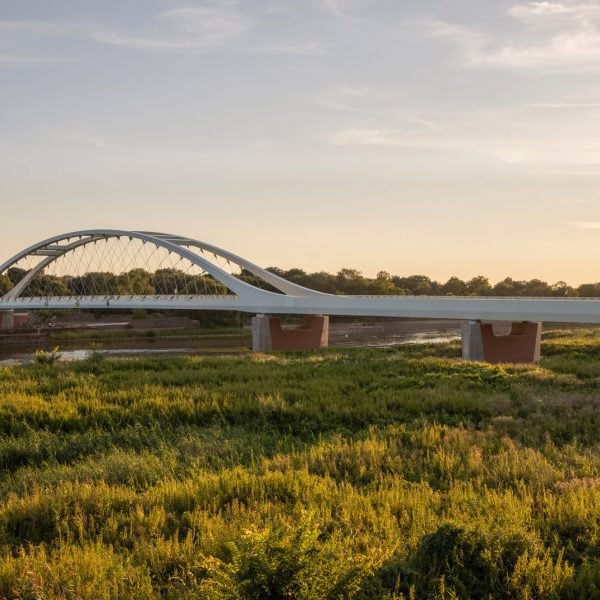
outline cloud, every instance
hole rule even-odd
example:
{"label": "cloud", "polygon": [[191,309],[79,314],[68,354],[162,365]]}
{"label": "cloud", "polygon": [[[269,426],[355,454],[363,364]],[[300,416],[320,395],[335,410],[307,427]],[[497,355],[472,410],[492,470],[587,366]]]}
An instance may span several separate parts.
{"label": "cloud", "polygon": [[202,7],[187,7],[170,10],[157,16],[157,21],[164,26],[160,31],[151,35],[127,35],[112,31],[100,31],[92,33],[92,38],[97,41],[113,45],[138,49],[157,50],[203,50],[217,48],[234,38],[250,30],[253,25],[253,21],[238,10],[236,3],[228,2],[218,2],[211,5]]}
{"label": "cloud", "polygon": [[413,148],[432,152],[461,153],[470,162],[475,157],[501,164],[520,165],[524,168],[538,172],[583,172],[600,175],[600,145],[596,131],[589,128],[589,116],[576,111],[565,112],[560,119],[549,120],[546,112],[533,107],[516,106],[503,109],[485,109],[466,111],[452,111],[400,108],[395,112],[373,114],[367,119],[357,119],[343,127],[324,133],[323,140],[333,146],[409,149]]}
{"label": "cloud", "polygon": [[547,23],[559,20],[565,17],[582,21],[586,21],[600,17],[600,7],[597,3],[583,2],[567,2],[533,1],[535,2],[519,3],[511,6],[508,11],[509,15],[523,22],[539,24],[543,22]]}
{"label": "cloud", "polygon": [[489,36],[481,32],[475,31],[464,26],[443,21],[436,19],[420,19],[418,20],[408,21],[403,24],[402,28],[405,33],[411,32],[423,35],[430,38],[435,38],[447,41],[457,46],[471,60],[473,56],[478,56],[484,47],[490,43]]}
{"label": "cloud", "polygon": [[404,23],[403,32],[415,31],[429,38],[444,40],[459,48],[466,66],[564,72],[600,70],[600,3],[555,2],[544,1],[513,4],[507,11],[508,16],[521,22],[522,30],[511,29],[510,37],[491,31],[476,30],[461,25],[433,19],[423,19]]}
{"label": "cloud", "polygon": [[569,33],[562,33],[554,36],[537,44],[525,45],[507,45],[496,51],[488,53],[483,53],[471,57],[471,64],[541,70],[569,71],[595,70],[600,69],[600,31],[595,29],[588,29]]}
{"label": "cloud", "polygon": [[349,127],[333,132],[327,136],[327,140],[331,145],[346,146],[405,146],[411,143],[407,140],[402,138],[397,130],[389,128],[359,127]]}
{"label": "cloud", "polygon": [[367,86],[359,86],[339,85],[340,84],[331,86],[321,94],[314,99],[314,103],[323,107],[344,112],[359,112],[365,109],[359,101],[369,98],[369,104],[372,104],[372,89]]}
{"label": "cloud", "polygon": [[372,3],[374,0],[317,0],[320,8],[328,11],[338,16],[346,16],[348,12],[364,8]]}

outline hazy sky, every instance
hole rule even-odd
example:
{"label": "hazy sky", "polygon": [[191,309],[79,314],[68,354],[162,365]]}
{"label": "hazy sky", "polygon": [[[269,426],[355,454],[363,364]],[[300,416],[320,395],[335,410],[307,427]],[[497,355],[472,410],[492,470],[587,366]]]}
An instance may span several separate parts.
{"label": "hazy sky", "polygon": [[445,281],[450,275],[528,278],[564,279],[573,284],[600,280],[600,1],[406,0],[181,0],[0,0],[0,260],[43,237],[70,230],[101,226],[161,230],[188,235],[225,247],[262,265],[334,271],[354,266],[370,276],[382,268],[396,274],[422,273]]}

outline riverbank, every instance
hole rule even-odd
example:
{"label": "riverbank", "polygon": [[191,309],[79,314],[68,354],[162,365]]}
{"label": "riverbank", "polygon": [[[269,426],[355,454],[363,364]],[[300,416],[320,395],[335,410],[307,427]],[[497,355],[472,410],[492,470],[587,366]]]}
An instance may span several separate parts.
{"label": "riverbank", "polygon": [[[151,356],[167,354],[201,356],[219,354],[245,354],[251,349],[251,332],[249,327],[239,328],[161,327],[154,329],[146,329],[140,326],[134,328],[71,329],[58,331],[46,330],[42,336],[14,335],[0,340],[0,362],[5,361],[27,362],[33,360],[36,350],[50,350],[58,346],[61,350],[61,357],[66,360],[78,360],[92,353],[101,354],[105,356]],[[351,347],[382,347],[414,343],[450,341],[459,337],[460,325],[457,321],[430,320],[406,320],[400,321],[386,320],[370,322],[331,322],[329,342],[332,347],[346,346]]]}
{"label": "riverbank", "polygon": [[458,342],[365,349],[335,348],[318,352],[289,352],[239,357],[118,359],[91,358],[80,362],[0,368],[0,597],[65,598],[66,591],[77,598],[205,598],[260,597],[433,598],[468,597],[521,598],[591,598],[600,584],[597,540],[600,536],[600,406],[597,392],[600,381],[600,332],[591,331],[546,333],[541,366],[497,366],[461,362]]}

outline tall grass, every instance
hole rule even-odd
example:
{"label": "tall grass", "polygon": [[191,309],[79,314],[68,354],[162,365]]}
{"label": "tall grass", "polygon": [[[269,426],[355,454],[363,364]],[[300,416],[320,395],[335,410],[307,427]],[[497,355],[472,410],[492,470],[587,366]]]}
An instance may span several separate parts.
{"label": "tall grass", "polygon": [[592,331],[552,333],[545,341],[541,366],[490,365],[461,362],[456,344],[385,350],[333,350],[311,353],[282,353],[239,358],[167,358],[102,360],[0,368],[0,598],[478,598],[596,598],[600,592],[600,416],[599,378],[600,336]]}

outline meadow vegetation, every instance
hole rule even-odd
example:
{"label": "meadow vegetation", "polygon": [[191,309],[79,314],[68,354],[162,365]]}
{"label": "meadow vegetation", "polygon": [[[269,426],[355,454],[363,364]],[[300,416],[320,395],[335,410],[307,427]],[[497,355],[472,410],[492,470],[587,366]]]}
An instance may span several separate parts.
{"label": "meadow vegetation", "polygon": [[541,366],[486,365],[459,361],[459,344],[408,346],[392,349],[345,349],[218,358],[91,359],[74,363],[49,362],[0,369],[0,597],[17,599],[188,598],[226,599],[245,598],[517,598],[528,599],[600,597],[600,331],[554,331],[545,336]]}

